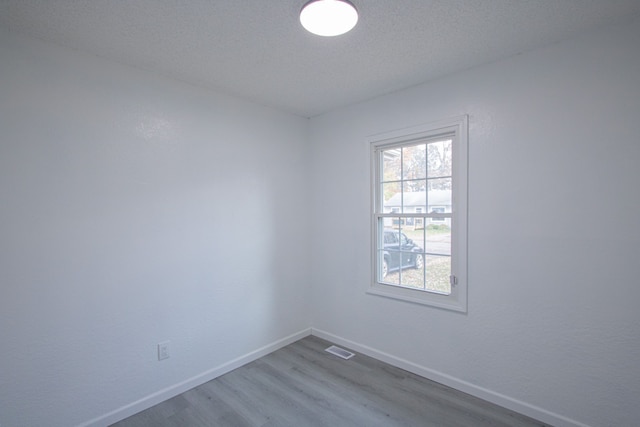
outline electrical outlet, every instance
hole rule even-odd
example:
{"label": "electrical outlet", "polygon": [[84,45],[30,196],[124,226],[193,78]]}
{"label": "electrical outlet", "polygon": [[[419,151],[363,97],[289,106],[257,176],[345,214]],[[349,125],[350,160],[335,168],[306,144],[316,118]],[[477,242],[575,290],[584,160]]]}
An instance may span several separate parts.
{"label": "electrical outlet", "polygon": [[170,358],[169,347],[170,341],[163,341],[165,342],[158,343],[158,359],[159,361]]}

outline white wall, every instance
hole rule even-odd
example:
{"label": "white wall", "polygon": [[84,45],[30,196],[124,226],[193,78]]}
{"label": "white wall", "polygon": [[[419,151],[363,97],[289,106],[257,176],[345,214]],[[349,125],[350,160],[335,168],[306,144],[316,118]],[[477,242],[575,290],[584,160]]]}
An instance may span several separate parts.
{"label": "white wall", "polygon": [[[106,424],[110,411],[123,415],[122,408],[161,390],[160,398],[178,390],[173,387],[191,379],[200,380],[231,362],[310,327],[307,248],[308,205],[305,176],[308,163],[308,121],[147,73],[49,45],[1,33],[0,40],[0,426],[72,426],[95,419],[95,425]],[[157,362],[156,343],[171,340],[171,359]],[[138,402],[138,409],[154,399]]]}
{"label": "white wall", "polygon": [[[640,418],[637,397],[640,393],[640,322],[637,249],[640,243],[640,142],[640,22],[629,23],[324,115],[311,120],[311,153],[307,148],[308,121],[147,73],[4,33],[0,34],[0,399],[0,426],[66,426],[90,422],[97,426],[201,379],[313,326],[319,334],[331,336],[559,425],[631,426]],[[463,315],[364,294],[370,275],[368,135],[459,115],[470,115],[469,312]],[[156,343],[171,339],[171,359],[156,361]],[[317,212],[309,220],[307,206]]]}
{"label": "white wall", "polygon": [[[321,334],[396,361],[432,376],[559,425],[632,426],[640,421],[640,285],[640,189],[640,21],[605,30],[337,111],[312,119],[315,224],[312,235],[313,325]],[[368,135],[462,115],[469,114],[469,308],[465,315],[364,294],[371,277]]]}

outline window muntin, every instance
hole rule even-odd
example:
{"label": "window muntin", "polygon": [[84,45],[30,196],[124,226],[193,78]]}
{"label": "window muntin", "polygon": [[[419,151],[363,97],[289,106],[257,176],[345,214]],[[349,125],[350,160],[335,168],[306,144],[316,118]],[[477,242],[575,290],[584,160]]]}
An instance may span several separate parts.
{"label": "window muntin", "polygon": [[466,216],[467,118],[450,120],[447,126],[429,126],[394,132],[370,139],[372,150],[374,271],[370,293],[398,298],[466,312]]}

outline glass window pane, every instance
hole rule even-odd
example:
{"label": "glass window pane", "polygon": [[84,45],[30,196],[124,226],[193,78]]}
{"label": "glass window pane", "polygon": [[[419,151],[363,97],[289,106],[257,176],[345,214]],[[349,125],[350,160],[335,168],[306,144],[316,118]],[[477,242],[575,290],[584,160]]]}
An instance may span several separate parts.
{"label": "glass window pane", "polygon": [[427,148],[428,177],[437,177],[452,176],[452,139],[428,143]]}
{"label": "glass window pane", "polygon": [[397,181],[401,179],[401,149],[396,148],[382,151],[382,172],[381,177],[382,181]]}
{"label": "glass window pane", "polygon": [[393,245],[385,244],[385,249],[379,252],[379,264],[381,267],[381,282],[398,285],[400,284],[400,251],[396,249],[392,249],[389,247],[393,246],[397,247],[397,244]]}
{"label": "glass window pane", "polygon": [[427,213],[451,213],[452,199],[451,178],[445,178],[441,179],[433,179],[428,181],[427,200]]}
{"label": "glass window pane", "polygon": [[401,281],[401,285],[414,288],[424,289],[424,254],[412,252],[403,252],[402,255],[403,263]]}
{"label": "glass window pane", "polygon": [[[396,231],[401,228],[404,224],[405,222],[405,218],[398,217],[395,217],[391,218],[387,218],[387,220],[385,223],[385,227],[389,228],[387,229],[392,229]],[[396,243],[397,243],[397,235],[392,238],[394,238]]]}
{"label": "glass window pane", "polygon": [[401,184],[398,182],[389,183],[381,184],[382,188],[382,212],[385,213],[397,212],[400,213],[402,208],[402,203]]}
{"label": "glass window pane", "polygon": [[413,218],[413,226],[407,226],[406,224],[402,231],[407,237],[409,239],[410,239],[413,246],[419,248],[420,253],[424,251],[425,244],[426,230],[420,225],[424,223],[424,218]]}
{"label": "glass window pane", "polygon": [[426,270],[425,274],[426,280],[426,290],[428,291],[440,293],[449,295],[451,292],[451,288],[449,280],[451,273],[451,257],[447,256],[437,256],[427,255],[425,265]]}
{"label": "glass window pane", "polygon": [[[424,217],[418,217],[414,219],[413,228],[415,230],[424,230],[427,222]],[[416,208],[416,213],[424,213],[424,210],[420,208]],[[421,240],[420,238],[419,242],[423,242],[422,238]]]}
{"label": "glass window pane", "polygon": [[403,180],[423,179],[426,178],[427,170],[426,144],[421,144],[417,145],[402,148],[403,174]]}
{"label": "glass window pane", "polygon": [[437,190],[446,190],[451,191],[452,187],[452,178],[435,178],[433,179],[429,179],[427,182],[428,191]]}
{"label": "glass window pane", "polygon": [[443,255],[451,256],[451,228],[446,224],[432,223],[427,226],[426,233],[426,245],[425,249],[428,254]]}
{"label": "glass window pane", "polygon": [[402,213],[414,213],[418,212],[417,209],[421,209],[423,213],[426,208],[426,193],[425,193],[427,181],[425,180],[414,181],[404,182],[403,189],[403,208]]}

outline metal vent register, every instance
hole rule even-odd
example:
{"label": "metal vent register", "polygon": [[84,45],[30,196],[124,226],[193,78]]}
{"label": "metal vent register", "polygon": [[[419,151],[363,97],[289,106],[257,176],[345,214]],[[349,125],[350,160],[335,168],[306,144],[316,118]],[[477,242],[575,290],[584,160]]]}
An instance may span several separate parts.
{"label": "metal vent register", "polygon": [[351,352],[336,346],[332,345],[332,346],[328,347],[325,351],[344,359],[349,359],[355,356],[355,354]]}

